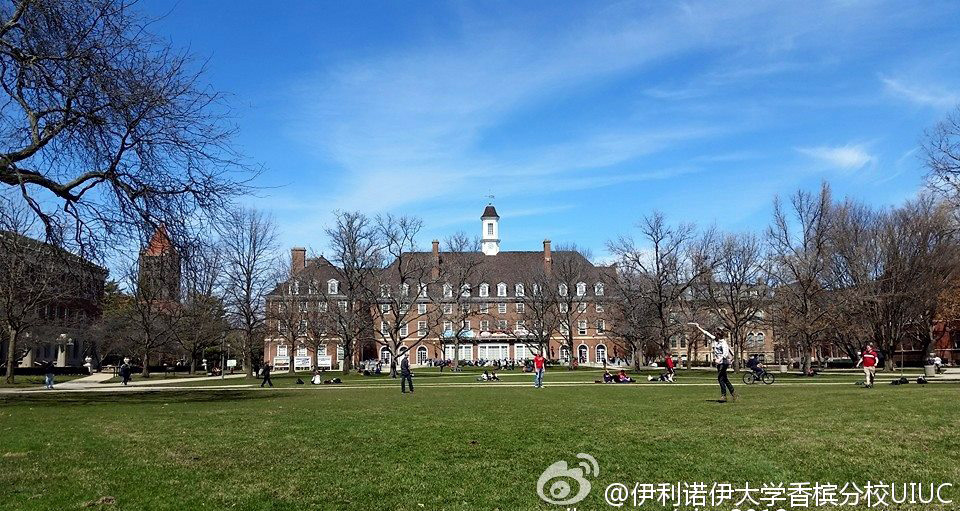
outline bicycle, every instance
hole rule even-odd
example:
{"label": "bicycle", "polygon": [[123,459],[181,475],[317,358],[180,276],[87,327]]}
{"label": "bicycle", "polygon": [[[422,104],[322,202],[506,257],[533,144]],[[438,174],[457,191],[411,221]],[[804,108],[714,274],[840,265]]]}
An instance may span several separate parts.
{"label": "bicycle", "polygon": [[743,374],[743,383],[748,385],[756,383],[761,380],[765,385],[770,385],[775,382],[776,376],[772,373],[762,370],[759,375],[751,370]]}

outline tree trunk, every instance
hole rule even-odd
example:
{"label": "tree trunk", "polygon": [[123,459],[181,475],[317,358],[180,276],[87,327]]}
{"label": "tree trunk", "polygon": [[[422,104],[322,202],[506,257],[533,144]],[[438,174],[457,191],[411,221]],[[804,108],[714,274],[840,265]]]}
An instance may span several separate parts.
{"label": "tree trunk", "polygon": [[251,350],[249,348],[250,346],[248,338],[248,343],[244,350],[244,367],[246,378],[254,378],[253,370]]}
{"label": "tree trunk", "polygon": [[343,360],[340,361],[342,365],[342,370],[343,374],[349,374],[352,368],[352,350],[348,349],[348,342],[343,347],[343,354],[344,352]]}
{"label": "tree trunk", "polygon": [[189,367],[189,374],[193,376],[196,372],[196,363],[197,357],[192,353],[190,354]]}
{"label": "tree trunk", "polygon": [[390,377],[392,378],[396,378],[397,376],[397,369],[396,354],[392,354],[390,362]]}
{"label": "tree trunk", "polygon": [[142,374],[141,372],[142,377],[146,378],[150,376],[149,367],[149,353],[145,352],[143,355],[142,360],[143,365],[142,370]]}
{"label": "tree trunk", "polygon": [[16,351],[17,351],[16,344],[17,335],[15,329],[8,327],[8,343],[5,380],[7,384],[15,384],[15,367],[17,362]]}

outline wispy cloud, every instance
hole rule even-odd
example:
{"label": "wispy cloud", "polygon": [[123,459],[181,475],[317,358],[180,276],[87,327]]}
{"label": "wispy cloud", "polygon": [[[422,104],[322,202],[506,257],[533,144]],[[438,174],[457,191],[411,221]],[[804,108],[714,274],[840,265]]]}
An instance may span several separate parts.
{"label": "wispy cloud", "polygon": [[946,90],[946,89],[928,85],[926,86],[908,82],[903,80],[886,77],[880,77],[886,91],[891,94],[899,97],[916,104],[942,109],[952,108],[960,104],[960,92]]}
{"label": "wispy cloud", "polygon": [[797,148],[798,152],[821,162],[831,167],[843,170],[856,170],[861,168],[876,161],[876,157],[868,152],[864,145],[853,145],[849,144],[844,146],[823,146],[815,147]]}

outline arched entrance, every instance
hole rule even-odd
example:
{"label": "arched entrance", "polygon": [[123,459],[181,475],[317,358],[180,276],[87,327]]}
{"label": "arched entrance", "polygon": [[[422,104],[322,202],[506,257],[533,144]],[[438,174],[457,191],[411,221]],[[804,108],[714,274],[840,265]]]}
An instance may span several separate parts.
{"label": "arched entrance", "polygon": [[584,344],[580,344],[578,348],[578,362],[581,364],[585,364],[589,362],[589,356],[588,358],[589,351],[588,347]]}
{"label": "arched entrance", "polygon": [[416,360],[418,365],[422,365],[427,362],[428,352],[427,348],[425,346],[421,346],[417,348],[417,353]]}

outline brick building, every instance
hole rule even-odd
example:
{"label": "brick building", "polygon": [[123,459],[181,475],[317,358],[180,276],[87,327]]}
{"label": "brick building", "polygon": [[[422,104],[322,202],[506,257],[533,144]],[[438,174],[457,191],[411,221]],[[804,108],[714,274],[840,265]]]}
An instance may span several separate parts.
{"label": "brick building", "polygon": [[600,365],[619,355],[610,334],[603,305],[609,298],[603,283],[614,275],[614,267],[596,266],[575,251],[553,251],[549,240],[545,240],[541,251],[500,251],[499,215],[491,204],[482,212],[480,252],[442,251],[436,239],[430,252],[405,253],[403,265],[423,270],[403,272],[396,260],[373,276],[378,288],[361,300],[348,302],[340,281],[342,272],[323,257],[307,258],[305,248],[291,249],[291,277],[267,296],[268,332],[263,357],[281,371],[292,362],[298,370],[317,366],[337,368],[344,354],[337,337],[320,328],[313,328],[311,319],[332,314],[334,306],[341,311],[359,308],[366,316],[355,347],[354,362],[377,360],[387,364],[397,357],[408,357],[412,365],[424,365],[439,360],[471,362],[502,360],[522,362],[542,350],[549,358],[567,363],[572,357],[582,365]]}

